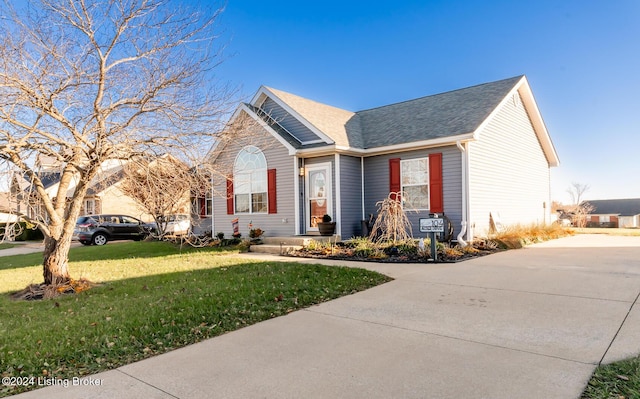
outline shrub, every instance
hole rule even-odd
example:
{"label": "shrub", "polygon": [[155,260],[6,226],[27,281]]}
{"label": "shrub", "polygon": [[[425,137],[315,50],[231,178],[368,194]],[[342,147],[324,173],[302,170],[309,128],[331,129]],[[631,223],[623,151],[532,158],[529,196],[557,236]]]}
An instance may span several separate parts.
{"label": "shrub", "polygon": [[258,228],[254,228],[250,230],[249,235],[250,238],[257,238],[261,237],[264,233],[264,232],[262,229]]}
{"label": "shrub", "polygon": [[413,255],[417,254],[419,249],[417,244],[418,243],[412,240],[408,240],[397,245],[396,246],[400,254],[409,255]]}
{"label": "shrub", "polygon": [[39,229],[34,226],[36,225],[29,224],[25,222],[19,222],[22,231],[20,235],[16,236],[15,241],[27,241],[40,240],[44,239],[44,235]]}
{"label": "shrub", "polygon": [[325,242],[313,240],[311,240],[306,244],[304,248],[308,251],[311,252],[315,252],[330,253],[332,248],[332,243],[330,242]]}
{"label": "shrub", "polygon": [[372,228],[370,237],[375,238],[375,242],[390,242],[395,244],[412,239],[412,231],[411,224],[408,218],[400,200],[402,196],[402,192],[391,192],[387,198],[376,203],[378,210],[378,216]]}
{"label": "shrub", "polygon": [[443,251],[446,256],[452,258],[459,258],[463,256],[464,252],[458,247],[445,247]]}
{"label": "shrub", "polygon": [[548,225],[540,224],[532,224],[528,225],[518,225],[508,226],[503,230],[491,235],[489,238],[495,242],[504,249],[509,248],[509,249],[520,248],[528,244],[550,240],[574,234],[571,229],[555,224]]}
{"label": "shrub", "polygon": [[372,256],[376,251],[376,249],[371,247],[358,247],[360,248],[355,248],[353,252],[353,255],[357,257],[368,258]]}

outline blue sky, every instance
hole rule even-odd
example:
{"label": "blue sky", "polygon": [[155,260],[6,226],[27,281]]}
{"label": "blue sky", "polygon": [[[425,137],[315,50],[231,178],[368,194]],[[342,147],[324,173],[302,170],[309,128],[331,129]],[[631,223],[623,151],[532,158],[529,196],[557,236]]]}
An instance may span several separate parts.
{"label": "blue sky", "polygon": [[586,198],[591,199],[640,197],[640,35],[640,2],[636,0],[592,1],[410,1],[391,2],[326,0],[321,2],[229,0],[220,22],[226,44],[225,61],[216,72],[217,78],[238,86],[246,100],[263,84],[345,109],[356,111],[523,74],[527,76],[561,161],[561,166],[552,170],[552,199],[569,202],[566,190],[573,181],[590,185]]}

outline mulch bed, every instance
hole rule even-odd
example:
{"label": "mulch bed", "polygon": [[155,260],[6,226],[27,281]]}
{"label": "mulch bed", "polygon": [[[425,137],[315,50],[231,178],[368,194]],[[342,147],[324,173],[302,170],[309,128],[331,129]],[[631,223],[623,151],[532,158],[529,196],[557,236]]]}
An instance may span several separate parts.
{"label": "mulch bed", "polygon": [[463,252],[460,254],[451,254],[454,252],[438,251],[438,260],[436,261],[416,253],[401,253],[395,254],[385,250],[385,256],[380,256],[366,257],[355,254],[352,248],[336,245],[330,250],[309,250],[305,248],[288,253],[287,256],[317,259],[322,259],[387,263],[454,263],[476,258],[498,252],[503,251],[503,249],[495,248],[479,248],[474,245],[474,250],[471,252]]}
{"label": "mulch bed", "polygon": [[75,280],[71,279],[68,283],[58,285],[34,284],[30,285],[23,289],[14,293],[10,294],[10,298],[14,300],[37,300],[54,298],[61,295],[78,293],[89,289],[98,285],[85,279]]}

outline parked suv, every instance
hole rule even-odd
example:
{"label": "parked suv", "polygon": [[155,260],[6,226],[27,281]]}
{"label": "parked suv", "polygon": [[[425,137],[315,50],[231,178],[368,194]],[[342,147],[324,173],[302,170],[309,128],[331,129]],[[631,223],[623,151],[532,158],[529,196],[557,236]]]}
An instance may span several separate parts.
{"label": "parked suv", "polygon": [[102,214],[98,215],[90,215],[80,216],[77,220],[73,238],[85,245],[105,245],[108,241],[115,240],[126,240],[130,239],[138,241],[143,239],[150,234],[152,227],[138,219],[127,215],[111,215]]}

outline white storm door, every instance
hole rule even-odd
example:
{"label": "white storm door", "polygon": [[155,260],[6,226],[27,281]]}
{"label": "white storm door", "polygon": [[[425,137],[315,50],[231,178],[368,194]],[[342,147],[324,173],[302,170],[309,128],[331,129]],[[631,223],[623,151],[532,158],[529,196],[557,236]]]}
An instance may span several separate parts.
{"label": "white storm door", "polygon": [[310,165],[306,166],[305,181],[306,227],[307,231],[318,231],[317,223],[322,222],[322,217],[327,214],[333,217],[332,206],[332,191],[331,168],[331,163],[322,163],[324,164]]}

